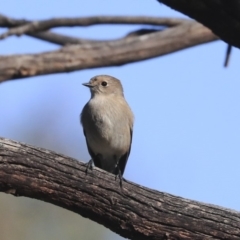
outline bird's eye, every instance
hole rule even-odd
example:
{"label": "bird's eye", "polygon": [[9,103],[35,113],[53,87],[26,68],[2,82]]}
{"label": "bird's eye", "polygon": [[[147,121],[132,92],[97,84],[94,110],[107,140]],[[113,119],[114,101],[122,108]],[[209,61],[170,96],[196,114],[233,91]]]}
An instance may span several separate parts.
{"label": "bird's eye", "polygon": [[105,81],[104,81],[100,84],[105,87],[106,85],[107,87],[107,82]]}

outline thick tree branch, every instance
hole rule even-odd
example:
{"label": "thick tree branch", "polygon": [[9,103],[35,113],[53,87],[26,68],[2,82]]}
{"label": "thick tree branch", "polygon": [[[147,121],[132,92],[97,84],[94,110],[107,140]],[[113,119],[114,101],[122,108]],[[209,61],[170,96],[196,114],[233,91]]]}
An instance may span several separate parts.
{"label": "thick tree branch", "polygon": [[229,1],[223,0],[157,0],[162,3],[163,3],[172,8],[187,15],[208,27],[217,35],[222,39],[231,45],[240,48],[240,0],[233,0]]}
{"label": "thick tree branch", "polygon": [[99,169],[95,168],[86,175],[85,173],[86,165],[68,157],[49,151],[6,139],[0,138],[0,191],[12,194],[16,196],[23,196],[42,200],[70,210],[101,224],[124,237],[132,239],[176,239],[180,240],[205,239],[229,239],[236,240],[240,239],[240,213],[234,211],[211,205],[185,199],[146,188],[127,181],[123,181],[123,189],[120,188],[118,181],[115,181],[115,176]]}
{"label": "thick tree branch", "polygon": [[132,62],[139,61],[167,54],[186,48],[205,43],[219,39],[211,31],[202,25],[194,21],[188,21],[187,23],[166,29],[166,30],[154,32],[149,34],[129,36],[119,40],[111,41],[104,41],[88,43],[84,43],[80,45],[74,45],[66,46],[57,51],[47,52],[41,54],[15,55],[0,57],[0,82],[10,79],[14,79],[33,76],[53,73],[68,72],[83,69],[110,66],[117,66]]}

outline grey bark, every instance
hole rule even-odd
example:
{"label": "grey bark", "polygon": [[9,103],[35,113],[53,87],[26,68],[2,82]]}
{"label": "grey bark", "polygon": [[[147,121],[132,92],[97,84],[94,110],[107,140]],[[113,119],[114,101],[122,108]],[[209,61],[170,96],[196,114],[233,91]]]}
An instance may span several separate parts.
{"label": "grey bark", "polygon": [[197,45],[213,41],[219,39],[209,29],[194,21],[187,21],[186,23],[160,31],[155,31],[148,34],[141,35],[135,33],[119,40],[111,41],[101,41],[89,42],[65,46],[56,51],[48,52],[37,54],[12,55],[8,56],[0,56],[0,82],[13,79],[17,79],[46,74],[68,72],[84,69],[111,66],[118,66],[133,62],[145,60],[150,58],[157,57]]}
{"label": "grey bark", "polygon": [[131,239],[182,239],[223,239],[240,240],[240,213],[235,211],[212,205],[186,199],[147,188],[128,181],[123,181],[123,188],[121,189],[114,175],[95,168],[86,175],[86,166],[82,163],[61,154],[6,139],[0,138],[0,191],[8,193],[18,197],[23,196],[37,199],[48,202],[67,209],[88,218],[101,224],[124,237]]}

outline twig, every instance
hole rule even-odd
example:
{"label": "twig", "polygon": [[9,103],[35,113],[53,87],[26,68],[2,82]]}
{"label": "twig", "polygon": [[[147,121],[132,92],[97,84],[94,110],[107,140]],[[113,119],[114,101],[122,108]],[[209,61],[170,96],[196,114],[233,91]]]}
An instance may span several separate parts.
{"label": "twig", "polygon": [[232,49],[232,46],[229,44],[228,43],[225,57],[224,67],[227,67],[229,63],[231,53]]}

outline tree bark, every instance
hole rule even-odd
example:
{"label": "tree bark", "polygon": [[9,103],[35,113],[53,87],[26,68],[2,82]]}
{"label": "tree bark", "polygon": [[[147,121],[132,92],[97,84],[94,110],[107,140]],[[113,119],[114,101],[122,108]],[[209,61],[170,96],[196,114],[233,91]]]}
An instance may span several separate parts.
{"label": "tree bark", "polygon": [[185,14],[203,24],[210,29],[218,36],[223,40],[231,45],[239,48],[240,46],[240,0],[232,0],[228,1],[224,0],[158,0],[159,2],[164,4],[176,10]]}
{"label": "tree bark", "polygon": [[240,240],[240,213],[235,211],[178,197],[165,193],[143,187],[125,180],[123,183],[123,188],[120,188],[119,181],[115,180],[115,176],[97,168],[90,170],[87,175],[85,172],[86,166],[82,163],[58,153],[9,140],[0,138],[0,191],[8,193],[16,196],[23,196],[37,199],[45,201],[67,209],[88,218],[101,224],[124,237],[132,239],[185,239],[225,239]]}

